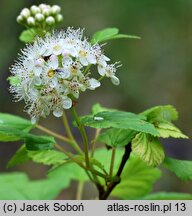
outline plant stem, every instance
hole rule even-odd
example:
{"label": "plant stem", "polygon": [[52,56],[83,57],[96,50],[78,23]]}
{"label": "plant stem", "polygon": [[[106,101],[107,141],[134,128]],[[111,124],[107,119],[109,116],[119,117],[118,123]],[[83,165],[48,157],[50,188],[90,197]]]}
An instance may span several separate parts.
{"label": "plant stem", "polygon": [[63,121],[66,131],[67,135],[70,139],[71,140],[71,144],[76,151],[80,154],[83,154],[82,150],[81,150],[76,141],[73,135],[69,126],[69,125],[66,114],[64,111],[63,116]]}
{"label": "plant stem", "polygon": [[111,158],[110,171],[109,176],[112,177],[113,175],[113,170],[114,166],[115,158],[116,149],[114,148],[112,148],[112,154]]}
{"label": "plant stem", "polygon": [[56,133],[40,125],[36,125],[36,129],[37,128],[42,131],[60,140],[70,144],[79,154],[82,154],[82,152],[78,145],[75,143],[74,142],[74,141],[66,137]]}
{"label": "plant stem", "polygon": [[89,70],[91,66],[91,65],[92,64],[88,65],[85,69],[83,73],[85,75]]}
{"label": "plant stem", "polygon": [[68,143],[70,144],[73,142],[71,140],[66,137],[56,133],[40,125],[36,125],[36,129],[37,128],[42,131],[50,135],[56,137],[54,138],[58,138],[58,139]]}
{"label": "plant stem", "polygon": [[106,179],[106,176],[98,171],[93,169],[92,167],[86,168],[88,167],[84,166],[84,164],[80,162],[77,158],[73,157],[73,155],[65,150],[63,147],[58,144],[55,144],[55,147],[62,152],[68,156],[72,161],[76,163],[81,167],[87,172],[87,170],[88,170],[94,174],[101,177],[102,178]]}
{"label": "plant stem", "polygon": [[77,189],[76,200],[81,200],[82,198],[84,186],[84,182],[80,181],[78,183]]}
{"label": "plant stem", "polygon": [[99,199],[102,200],[106,200],[112,191],[120,182],[120,177],[127,161],[129,159],[131,151],[131,143],[130,143],[125,146],[125,151],[123,156],[122,159],[121,163],[118,170],[116,174],[116,177],[119,178],[119,181],[113,181],[109,183],[106,191],[102,192],[99,193]]}
{"label": "plant stem", "polygon": [[68,156],[72,161],[76,163],[84,169],[85,169],[85,166],[82,164],[84,163],[82,163],[79,161],[77,161],[79,160],[74,157],[73,156],[72,154],[66,151],[63,147],[56,143],[55,146],[56,148]]}
{"label": "plant stem", "polygon": [[103,76],[99,78],[98,81],[102,81],[105,77],[106,76]]}
{"label": "plant stem", "polygon": [[89,168],[89,151],[88,140],[84,127],[81,123],[78,115],[76,111],[74,106],[73,105],[71,109],[72,113],[72,114],[76,122],[82,137],[84,145],[84,149],[85,157],[86,167]]}
{"label": "plant stem", "polygon": [[93,157],[94,156],[95,146],[97,142],[96,140],[100,133],[101,129],[96,129],[95,136],[95,137],[92,143],[91,153],[91,157]]}
{"label": "plant stem", "polygon": [[66,130],[67,135],[71,140],[75,140],[75,138],[74,138],[70,128],[69,125],[67,117],[65,112],[63,112],[63,117],[62,115],[64,125]]}

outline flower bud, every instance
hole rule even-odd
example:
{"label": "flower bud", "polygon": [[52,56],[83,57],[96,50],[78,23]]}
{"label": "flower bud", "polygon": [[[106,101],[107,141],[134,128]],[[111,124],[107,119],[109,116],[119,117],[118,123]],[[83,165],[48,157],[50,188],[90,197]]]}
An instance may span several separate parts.
{"label": "flower bud", "polygon": [[46,24],[50,25],[51,26],[55,24],[55,19],[51,16],[50,16],[46,18]]}
{"label": "flower bud", "polygon": [[38,12],[35,16],[35,20],[39,22],[42,22],[45,18],[43,14],[39,13]]}
{"label": "flower bud", "polygon": [[47,5],[45,4],[40,4],[39,7],[42,11],[47,8]]}
{"label": "flower bud", "polygon": [[19,15],[16,20],[18,20],[16,21],[20,24],[24,23],[22,22],[24,21],[22,16],[20,15]]}
{"label": "flower bud", "polygon": [[61,14],[57,14],[55,18],[56,20],[56,22],[61,22],[63,20],[63,16]]}
{"label": "flower bud", "polygon": [[27,18],[27,24],[30,26],[35,26],[35,19],[34,18],[30,16],[30,17]]}
{"label": "flower bud", "polygon": [[47,16],[51,15],[51,10],[48,8],[46,8],[42,10],[43,15]]}
{"label": "flower bud", "polygon": [[24,17],[24,18],[28,18],[30,15],[30,10],[28,8],[24,8],[21,12],[20,15]]}
{"label": "flower bud", "polygon": [[41,12],[40,8],[35,5],[33,5],[33,7],[32,5],[30,9],[32,14],[34,15]]}
{"label": "flower bud", "polygon": [[55,15],[59,13],[60,13],[61,9],[58,5],[54,5],[53,7],[52,5],[51,11],[53,15]]}

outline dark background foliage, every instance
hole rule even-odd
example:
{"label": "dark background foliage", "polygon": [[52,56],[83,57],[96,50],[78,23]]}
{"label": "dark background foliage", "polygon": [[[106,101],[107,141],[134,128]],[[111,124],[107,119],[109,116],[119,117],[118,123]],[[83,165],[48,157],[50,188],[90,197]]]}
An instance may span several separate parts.
{"label": "dark background foliage", "polygon": [[[115,61],[121,61],[123,66],[119,69],[118,74],[121,81],[121,85],[117,87],[112,85],[109,80],[105,80],[102,87],[96,91],[86,93],[82,94],[78,106],[79,113],[84,114],[88,112],[93,103],[99,102],[104,106],[112,107],[134,112],[140,112],[147,108],[157,105],[170,104],[174,105],[180,113],[180,117],[177,124],[188,136],[192,136],[192,102],[191,98],[192,92],[192,23],[192,0],[160,0],[162,1],[154,0],[87,0],[57,0],[53,1],[44,1],[44,3],[62,5],[62,13],[64,16],[64,21],[60,28],[64,28],[68,26],[81,27],[85,27],[87,36],[91,36],[97,30],[108,27],[118,27],[122,33],[139,35],[143,40],[125,40],[111,41],[104,47],[108,56]],[[19,42],[17,37],[23,28],[16,23],[15,19],[22,8],[41,3],[41,1],[7,0],[0,0],[0,25],[1,29],[0,40],[0,112],[6,112],[28,117],[23,111],[24,103],[13,103],[12,98],[8,91],[8,84],[6,79],[9,75],[9,68],[13,62],[23,44]],[[192,140],[181,140],[167,139],[163,141],[168,155],[176,158],[192,160],[191,152],[192,150]],[[168,177],[164,176],[156,185],[154,191],[162,190],[166,191],[187,192],[192,193],[192,183],[182,183],[170,173],[163,171]],[[12,169],[6,170],[6,163],[20,145],[19,143],[0,143],[0,172],[10,172]],[[26,171],[34,179],[42,177],[44,167],[28,163],[13,169]],[[51,117],[40,123],[45,124],[61,133],[63,129],[61,122],[57,119]],[[64,194],[61,198],[74,198],[69,192],[68,195]]]}

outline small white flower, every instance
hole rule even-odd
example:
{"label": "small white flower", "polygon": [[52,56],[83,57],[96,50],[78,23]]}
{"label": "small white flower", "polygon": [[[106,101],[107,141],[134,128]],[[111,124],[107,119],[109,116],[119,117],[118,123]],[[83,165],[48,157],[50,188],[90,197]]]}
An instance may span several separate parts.
{"label": "small white flower", "polygon": [[[25,111],[31,116],[32,122],[37,122],[40,117],[45,117],[52,113],[57,117],[61,117],[63,113],[64,109],[70,109],[73,105],[72,97],[78,99],[80,94],[88,89],[90,90],[94,90],[102,85],[93,75],[90,68],[91,65],[96,65],[98,72],[101,76],[109,77],[114,85],[119,85],[119,80],[116,76],[116,64],[108,64],[109,58],[104,55],[102,49],[98,44],[92,45],[88,42],[86,38],[83,38],[83,31],[80,29],[74,30],[73,28],[69,28],[65,31],[56,32],[44,38],[37,38],[35,43],[28,45],[22,50],[22,54],[19,59],[19,61],[14,64],[11,69],[12,77],[16,76],[20,80],[18,84],[10,86],[10,91],[14,94],[16,101],[24,100],[26,104]],[[41,8],[46,7],[42,5]]]}
{"label": "small white flower", "polygon": [[101,83],[97,80],[93,78],[92,78],[88,80],[89,86],[88,88],[91,90],[95,90],[96,88],[100,87]]}

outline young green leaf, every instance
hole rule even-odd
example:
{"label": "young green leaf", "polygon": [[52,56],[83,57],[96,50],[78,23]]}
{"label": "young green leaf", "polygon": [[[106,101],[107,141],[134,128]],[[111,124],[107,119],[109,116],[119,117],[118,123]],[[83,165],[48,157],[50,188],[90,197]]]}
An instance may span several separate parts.
{"label": "young green leaf", "polygon": [[188,137],[181,132],[180,129],[179,129],[171,123],[169,122],[162,122],[158,124],[156,128],[158,131],[160,135],[160,137],[165,138],[171,137],[176,138],[183,138],[188,139]]}
{"label": "young green leaf", "polygon": [[81,121],[83,125],[88,126],[95,128],[113,128],[128,129],[140,132],[143,132],[151,134],[155,136],[159,135],[158,131],[155,129],[154,125],[143,120],[143,117],[137,115],[132,113],[120,111],[113,112],[105,111],[103,112],[97,113],[96,115],[92,115],[81,117]]}
{"label": "young green leaf", "polygon": [[21,82],[21,81],[20,77],[16,76],[10,76],[10,78],[9,76],[7,80],[9,81],[10,85],[15,86],[19,86]]}
{"label": "young green leaf", "polygon": [[[99,148],[95,150],[94,154],[94,158],[100,162],[103,166],[106,171],[109,171],[110,167],[110,163],[109,162],[111,159],[111,154],[112,154],[111,150],[107,150],[106,148]],[[119,167],[120,162],[121,162],[124,151],[125,150],[121,148],[117,148],[119,149],[116,149],[115,157],[114,172],[112,173],[116,173]]]}
{"label": "young green leaf", "polygon": [[[85,171],[80,166],[76,164],[71,162],[72,163],[67,163],[57,167],[54,169],[50,170],[49,174],[49,177],[57,177],[62,179],[63,178],[70,178],[71,180],[82,181],[82,182],[89,181],[89,179]],[[110,168],[110,164],[109,162],[111,158],[111,151],[106,149],[107,148],[98,148],[100,149],[96,149],[94,154],[94,158],[90,159],[90,163],[93,165],[96,170],[101,172],[101,170],[103,170],[108,171]],[[114,168],[114,173],[116,172],[119,166],[120,161],[124,151],[122,150],[124,149],[117,149],[116,152],[116,156]],[[105,184],[104,180],[103,183],[104,184]]]}
{"label": "young green leaf", "polygon": [[40,163],[46,165],[59,165],[65,162],[66,162],[67,156],[63,153],[58,151],[52,150],[47,150],[31,151],[27,150],[25,145],[22,145],[11,159],[8,163],[7,167],[13,167],[13,166],[21,164],[29,160],[31,160],[36,163]]}
{"label": "young green leaf", "polygon": [[93,43],[97,43],[105,41],[109,39],[118,34],[119,30],[116,28],[108,28],[101,30],[95,33],[92,38],[91,42]]}
{"label": "young green leaf", "polygon": [[25,134],[27,133],[23,132],[22,131],[11,127],[7,127],[0,125],[0,141],[5,142],[15,141],[22,140],[23,138],[23,134]]}
{"label": "young green leaf", "polygon": [[69,158],[63,153],[58,151],[52,150],[40,150],[38,151],[27,151],[28,155],[29,158],[33,161],[37,163],[40,163],[46,165],[59,165],[67,161],[65,160]]}
{"label": "young green leaf", "polygon": [[131,154],[131,156],[126,165],[123,171],[120,184],[118,184],[112,192],[112,196],[118,197],[122,199],[137,199],[145,195],[151,191],[154,183],[160,178],[161,174],[160,170],[148,166],[142,161],[137,157],[135,155]]}
{"label": "young green leaf", "polygon": [[159,192],[157,193],[153,193],[140,198],[140,199],[145,200],[192,200],[192,194],[183,193],[167,192]]}
{"label": "young green leaf", "polygon": [[109,146],[114,147],[122,147],[128,144],[134,138],[137,133],[137,132],[126,129],[119,129],[113,128],[104,132],[98,136],[97,140]]}
{"label": "young green leaf", "polygon": [[49,178],[58,178],[63,179],[67,178],[71,180],[82,181],[88,181],[89,179],[86,173],[83,168],[82,168],[78,165],[72,162],[71,163],[67,163],[57,167],[49,172],[48,175]]}
{"label": "young green leaf", "polygon": [[22,145],[17,151],[14,155],[10,160],[7,165],[8,168],[10,168],[14,166],[22,164],[27,161],[31,159],[29,158],[27,150],[25,146],[26,145]]}
{"label": "young green leaf", "polygon": [[16,129],[21,130],[27,132],[29,132],[31,129],[35,127],[36,126],[32,124],[31,121],[25,119],[11,114],[1,113],[0,114],[0,127],[7,127]]}
{"label": "young green leaf", "polygon": [[136,136],[132,141],[132,152],[139,156],[139,158],[145,162],[150,166],[151,166],[155,167],[159,165],[163,162],[165,156],[163,147],[156,137],[154,137],[148,134],[142,133],[140,133],[136,135]]}
{"label": "young green leaf", "polygon": [[117,111],[117,110],[104,107],[103,107],[98,103],[97,103],[93,105],[92,108],[92,114],[95,115],[100,112],[107,111]]}
{"label": "young green leaf", "polygon": [[119,29],[115,28],[107,28],[102,30],[101,30],[95,33],[92,38],[91,42],[94,44],[95,43],[99,43],[114,39],[124,38],[139,39],[141,38],[137,36],[136,36],[121,34],[117,34],[119,33]]}
{"label": "young green leaf", "polygon": [[27,150],[35,151],[40,150],[46,150],[53,149],[55,142],[54,138],[49,136],[40,136],[32,135],[28,135],[26,136],[25,137],[25,142]]}
{"label": "young green leaf", "polygon": [[183,160],[179,160],[168,157],[166,157],[164,161],[164,166],[172,172],[175,173],[176,176],[184,181],[191,180],[192,180],[192,161]]}
{"label": "young green leaf", "polygon": [[20,34],[19,39],[21,42],[28,43],[32,42],[37,34],[36,35],[36,31],[32,28],[31,28],[27,30],[25,30]]}
{"label": "young green leaf", "polygon": [[46,200],[53,199],[57,196],[60,191],[68,187],[69,185],[69,179],[65,178],[61,180],[60,178],[51,178],[34,181],[29,180],[27,176],[25,174],[21,173],[12,173],[10,174],[0,174],[0,200]]}
{"label": "young green leaf", "polygon": [[169,122],[174,121],[178,119],[178,113],[176,109],[172,106],[170,105],[166,105],[164,106],[159,106],[153,107],[141,113],[140,115],[145,116],[147,117],[147,121],[152,122],[150,123],[161,122],[167,121]]}

